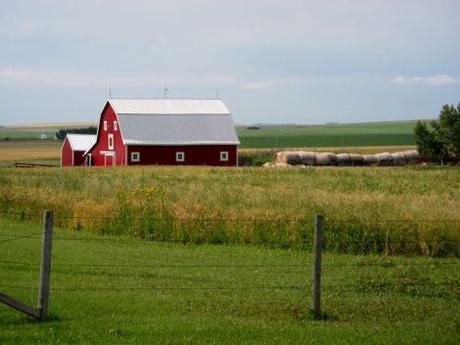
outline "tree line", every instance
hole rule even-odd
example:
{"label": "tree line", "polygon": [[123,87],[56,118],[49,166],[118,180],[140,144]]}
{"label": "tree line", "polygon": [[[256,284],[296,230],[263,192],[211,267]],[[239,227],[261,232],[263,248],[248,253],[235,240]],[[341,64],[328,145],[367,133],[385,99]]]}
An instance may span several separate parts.
{"label": "tree line", "polygon": [[93,126],[89,126],[91,127],[83,128],[82,128],[61,129],[55,133],[57,139],[62,140],[64,140],[67,134],[96,134],[97,132],[97,128]]}

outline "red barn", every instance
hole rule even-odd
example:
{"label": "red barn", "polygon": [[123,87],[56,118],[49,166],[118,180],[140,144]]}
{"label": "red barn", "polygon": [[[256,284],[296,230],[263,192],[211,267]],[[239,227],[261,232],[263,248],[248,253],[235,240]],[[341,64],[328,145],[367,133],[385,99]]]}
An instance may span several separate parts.
{"label": "red barn", "polygon": [[93,146],[85,152],[86,164],[100,166],[125,165],[193,165],[236,166],[238,161],[237,150],[239,142],[230,111],[221,100],[215,99],[110,99],[106,103],[101,114],[98,128],[97,139]]}
{"label": "red barn", "polygon": [[85,162],[84,153],[93,146],[96,141],[96,135],[72,134],[67,134],[65,139],[61,148],[61,166],[79,166],[84,165]]}

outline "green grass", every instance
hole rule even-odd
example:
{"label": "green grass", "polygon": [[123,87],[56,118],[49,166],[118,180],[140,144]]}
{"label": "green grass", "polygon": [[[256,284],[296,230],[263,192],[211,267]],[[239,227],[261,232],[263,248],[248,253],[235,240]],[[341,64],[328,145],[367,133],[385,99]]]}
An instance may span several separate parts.
{"label": "green grass", "polygon": [[245,127],[240,127],[237,131],[243,148],[304,147],[318,147],[331,146],[335,147],[356,146],[374,146],[415,145],[413,131],[416,121],[394,121],[392,122],[380,122],[322,125],[272,125],[261,126],[259,130],[249,130]]}
{"label": "green grass", "polygon": [[[442,259],[338,255],[327,252],[323,258],[323,309],[329,318],[325,321],[312,321],[308,315],[310,284],[311,253],[306,251],[271,249],[255,246],[225,245],[187,245],[141,241],[119,236],[106,236],[57,228],[54,232],[50,306],[51,319],[43,323],[34,322],[18,312],[0,304],[0,344],[264,344],[454,344],[459,336],[460,320],[459,259]],[[40,225],[0,217],[0,233],[14,235],[32,234],[32,238],[0,242],[0,291],[33,305],[36,301],[40,238]],[[246,289],[261,286],[296,287],[300,289]],[[29,263],[34,265],[5,264],[5,261]],[[9,286],[34,287],[28,290]],[[0,240],[14,237],[1,235]]]}

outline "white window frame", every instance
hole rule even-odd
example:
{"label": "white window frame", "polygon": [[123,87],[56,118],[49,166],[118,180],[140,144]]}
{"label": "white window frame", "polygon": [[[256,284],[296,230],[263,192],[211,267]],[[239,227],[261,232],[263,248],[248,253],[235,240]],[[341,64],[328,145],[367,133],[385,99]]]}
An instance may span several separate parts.
{"label": "white window frame", "polygon": [[109,150],[113,150],[114,148],[114,135],[112,134],[108,134],[108,148]]}
{"label": "white window frame", "polygon": [[114,131],[118,131],[118,125],[117,121],[114,121],[113,124]]}
{"label": "white window frame", "polygon": [[104,120],[103,125],[104,131],[107,131],[108,127],[108,124],[106,120]]}
{"label": "white window frame", "polygon": [[176,162],[185,162],[185,152],[181,151],[177,152],[176,153]]}
{"label": "white window frame", "polygon": [[130,155],[130,161],[133,162],[140,162],[140,152],[131,152]]}
{"label": "white window frame", "polygon": [[229,161],[229,152],[227,151],[220,151],[220,160],[221,162],[225,162]]}

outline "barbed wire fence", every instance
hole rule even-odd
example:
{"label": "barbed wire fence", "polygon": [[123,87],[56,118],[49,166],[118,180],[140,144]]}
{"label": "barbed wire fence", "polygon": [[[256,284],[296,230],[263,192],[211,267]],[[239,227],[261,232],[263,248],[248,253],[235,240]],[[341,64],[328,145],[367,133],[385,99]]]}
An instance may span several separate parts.
{"label": "barbed wire fence", "polygon": [[[303,284],[252,284],[244,286],[191,286],[169,285],[161,286],[153,284],[146,286],[53,286],[51,290],[68,292],[75,291],[176,291],[195,290],[199,291],[284,290],[306,292],[311,291],[310,313],[314,319],[322,319],[326,316],[321,307],[321,294],[326,292],[337,293],[391,293],[406,292],[412,289],[423,289],[422,294],[428,289],[446,288],[454,298],[460,297],[460,282],[455,274],[450,280],[441,282],[421,279],[403,279],[396,283],[386,279],[373,279],[366,281],[366,273],[354,284],[329,286],[322,283],[322,275],[326,283],[343,283],[343,279],[324,275],[335,269],[355,269],[403,267],[452,267],[456,270],[460,263],[459,261],[421,263],[407,262],[394,262],[385,257],[384,261],[374,262],[345,263],[323,262],[322,257],[324,229],[323,228],[324,220],[322,215],[317,215],[314,222],[313,253],[311,273],[312,277],[311,282],[307,281]],[[35,232],[20,234],[14,231],[0,232],[0,245],[15,241],[42,238],[42,255],[40,264],[24,261],[0,260],[0,265],[7,265],[11,267],[29,267],[40,270],[39,298],[35,309],[0,292],[0,301],[33,317],[43,321],[46,317],[48,308],[49,276],[51,265],[51,240],[56,241],[104,241],[121,243],[121,239],[100,237],[93,238],[72,236],[52,235],[53,219],[89,219],[114,220],[114,217],[100,217],[54,216],[51,211],[44,211],[42,234]],[[80,263],[70,264],[57,262],[52,264],[58,274],[75,274],[75,272],[64,270],[70,268],[86,269],[83,274],[93,274],[92,269],[97,269],[96,273],[100,274],[108,269],[114,269],[119,271],[110,271],[110,275],[124,278],[131,277],[133,273],[119,272],[131,269],[221,269],[256,270],[260,273],[265,270],[271,271],[277,269],[288,271],[292,269],[300,270],[307,277],[309,268],[306,259],[305,264],[206,264],[199,265],[181,264],[92,264]],[[136,218],[140,220],[178,222],[245,222],[270,222],[270,219],[219,219],[187,218],[180,219],[164,218]],[[8,213],[3,215],[27,221],[37,219],[40,215],[21,212],[19,213]],[[402,223],[408,220],[349,220],[350,223]],[[0,288],[31,290],[36,290],[38,287],[13,284],[1,284]],[[428,222],[440,222],[434,219],[418,220]],[[443,220],[443,222],[460,222],[456,219]],[[289,219],[290,222],[304,222],[304,220]],[[392,239],[385,239],[389,244]]]}

